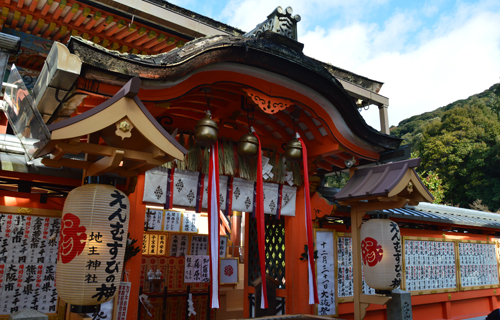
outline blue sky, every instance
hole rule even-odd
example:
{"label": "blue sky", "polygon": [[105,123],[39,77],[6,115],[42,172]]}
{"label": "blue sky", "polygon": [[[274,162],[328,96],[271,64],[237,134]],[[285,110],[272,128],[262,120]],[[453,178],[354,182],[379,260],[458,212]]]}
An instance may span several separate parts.
{"label": "blue sky", "polygon": [[[422,0],[406,1],[384,0],[238,0],[226,1],[175,0],[170,2],[246,31],[251,30],[278,6],[290,7],[302,18],[298,25],[298,39],[305,45],[303,53],[336,66],[385,83],[379,93],[390,98],[389,119],[390,125],[397,125],[400,121],[413,115],[433,110],[459,99],[481,92],[500,81],[500,0],[461,1],[445,0]],[[361,112],[367,122],[379,130],[378,109],[374,106]]]}

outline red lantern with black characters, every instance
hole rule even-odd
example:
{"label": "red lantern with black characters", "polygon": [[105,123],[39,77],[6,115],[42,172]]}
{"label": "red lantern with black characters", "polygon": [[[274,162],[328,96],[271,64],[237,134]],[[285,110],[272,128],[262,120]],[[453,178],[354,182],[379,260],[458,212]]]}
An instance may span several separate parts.
{"label": "red lantern with black characters", "polygon": [[360,235],[363,270],[365,281],[369,287],[382,291],[391,291],[399,287],[401,283],[402,271],[402,242],[399,228],[397,223],[388,219],[388,215],[380,211],[374,211],[370,219],[361,225]]}

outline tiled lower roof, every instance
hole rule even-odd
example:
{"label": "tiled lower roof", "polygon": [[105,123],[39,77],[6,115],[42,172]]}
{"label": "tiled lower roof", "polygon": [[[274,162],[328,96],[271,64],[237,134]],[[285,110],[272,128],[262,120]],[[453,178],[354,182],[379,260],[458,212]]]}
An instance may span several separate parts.
{"label": "tiled lower roof", "polygon": [[407,206],[401,209],[393,209],[383,210],[389,214],[389,217],[403,219],[442,223],[458,225],[500,229],[500,214],[479,211],[436,204],[421,203],[416,206]]}

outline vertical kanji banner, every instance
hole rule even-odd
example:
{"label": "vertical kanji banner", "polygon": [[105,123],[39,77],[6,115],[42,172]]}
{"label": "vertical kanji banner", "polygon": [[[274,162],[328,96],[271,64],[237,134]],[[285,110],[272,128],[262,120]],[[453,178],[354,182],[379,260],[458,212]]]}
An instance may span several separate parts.
{"label": "vertical kanji banner", "polygon": [[131,282],[121,282],[119,290],[117,308],[117,312],[116,314],[117,320],[126,320],[127,314],[128,304],[130,295],[131,287]]}

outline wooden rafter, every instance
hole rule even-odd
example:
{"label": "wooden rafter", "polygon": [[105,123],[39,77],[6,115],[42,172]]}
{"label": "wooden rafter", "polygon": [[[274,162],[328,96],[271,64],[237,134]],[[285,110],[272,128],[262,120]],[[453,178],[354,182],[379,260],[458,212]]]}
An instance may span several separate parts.
{"label": "wooden rafter", "polygon": [[329,156],[325,156],[327,157],[323,157],[322,159],[331,165],[333,165],[337,167],[342,169],[346,167],[344,161],[337,159],[335,159]]}
{"label": "wooden rafter", "polygon": [[78,12],[79,8],[79,4],[75,3],[74,3],[69,11],[70,12],[67,12],[63,20],[64,23],[69,23],[77,12]]}
{"label": "wooden rafter", "polygon": [[[114,43],[118,44],[113,46],[122,51],[149,54],[156,54],[169,51],[177,46],[181,46],[186,42],[173,35],[163,33],[158,30],[152,30],[146,26],[139,23],[130,24],[123,19],[117,19],[103,11],[89,6],[82,7],[80,3],[70,0],[47,0],[41,9],[37,9],[38,1],[32,0],[27,6],[24,0],[19,0],[18,2],[4,1],[3,7],[2,24],[12,28],[18,28],[24,32],[50,39],[64,42],[68,40],[71,35],[79,35],[92,41],[99,40],[98,44],[108,47]],[[30,21],[37,21],[36,25],[30,29]],[[51,8],[55,2],[58,6],[52,13]],[[43,34],[39,33],[44,30]]]}

